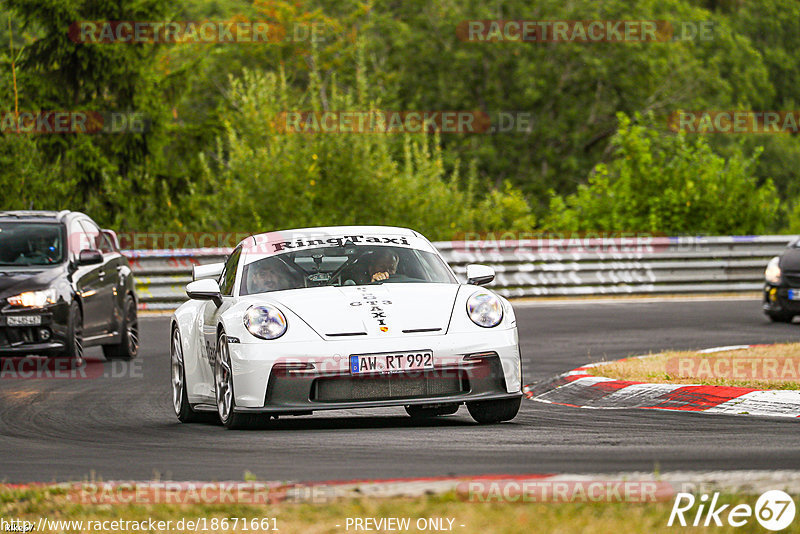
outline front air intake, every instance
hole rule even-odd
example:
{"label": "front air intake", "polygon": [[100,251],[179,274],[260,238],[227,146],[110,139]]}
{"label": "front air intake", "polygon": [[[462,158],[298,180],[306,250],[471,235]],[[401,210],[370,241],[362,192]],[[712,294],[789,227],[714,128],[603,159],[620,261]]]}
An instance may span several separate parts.
{"label": "front air intake", "polygon": [[403,374],[349,377],[328,377],[316,379],[312,386],[311,400],[318,402],[336,402],[382,400],[424,397],[447,396],[469,392],[469,380],[463,371],[453,370],[451,371],[438,371],[414,374]]}

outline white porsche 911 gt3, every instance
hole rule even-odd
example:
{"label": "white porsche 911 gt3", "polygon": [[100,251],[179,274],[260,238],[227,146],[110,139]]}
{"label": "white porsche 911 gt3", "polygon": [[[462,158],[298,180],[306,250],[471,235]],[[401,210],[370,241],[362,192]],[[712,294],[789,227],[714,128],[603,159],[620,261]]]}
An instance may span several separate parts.
{"label": "white porsche 911 gt3", "polygon": [[391,227],[328,227],[272,232],[249,237],[238,244],[224,263],[194,267],[194,281],[185,288],[190,299],[174,312],[171,323],[171,368],[174,410],[182,423],[200,419],[203,412],[215,412],[228,428],[246,427],[264,417],[283,415],[306,415],[318,410],[403,406],[412,418],[454,414],[464,402],[473,418],[482,424],[512,420],[519,410],[522,392],[521,364],[515,315],[509,301],[480,286],[493,281],[495,271],[483,265],[467,266],[467,283],[462,285],[431,243],[416,231]]}

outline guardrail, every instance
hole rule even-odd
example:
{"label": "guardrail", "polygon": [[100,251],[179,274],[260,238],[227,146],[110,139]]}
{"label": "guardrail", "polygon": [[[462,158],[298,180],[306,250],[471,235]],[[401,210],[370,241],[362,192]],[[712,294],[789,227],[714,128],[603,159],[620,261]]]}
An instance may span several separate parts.
{"label": "guardrail", "polygon": [[[483,263],[493,267],[498,275],[490,287],[508,297],[609,295],[634,294],[755,292],[761,289],[766,262],[793,240],[794,236],[721,236],[717,237],[688,237],[544,239],[497,241],[456,241],[434,243],[462,280],[468,263]],[[191,266],[223,261],[229,249],[192,249],[188,250],[142,250],[124,251],[134,269],[141,309],[170,310],[186,300],[185,285],[191,282]]]}

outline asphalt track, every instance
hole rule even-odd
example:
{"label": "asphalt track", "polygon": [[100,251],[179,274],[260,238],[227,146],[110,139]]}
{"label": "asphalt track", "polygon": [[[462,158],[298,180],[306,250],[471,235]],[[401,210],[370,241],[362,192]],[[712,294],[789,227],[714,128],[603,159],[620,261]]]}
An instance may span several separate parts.
{"label": "asphalt track", "polygon": [[[246,471],[268,480],[339,480],[497,473],[527,473],[761,469],[800,469],[800,421],[780,419],[638,410],[594,411],[526,401],[514,422],[493,426],[477,426],[462,407],[456,415],[425,423],[413,423],[401,408],[372,411],[322,412],[309,417],[286,418],[255,431],[229,431],[215,424],[180,425],[172,413],[169,382],[168,317],[141,318],[142,354],[132,368],[104,362],[96,348],[89,374],[108,376],[84,379],[0,379],[0,480],[11,482],[99,479],[106,480],[242,480]],[[538,381],[588,362],[666,349],[704,348],[719,345],[800,341],[800,324],[770,324],[762,314],[756,300],[584,302],[523,304],[517,307],[526,383]]]}

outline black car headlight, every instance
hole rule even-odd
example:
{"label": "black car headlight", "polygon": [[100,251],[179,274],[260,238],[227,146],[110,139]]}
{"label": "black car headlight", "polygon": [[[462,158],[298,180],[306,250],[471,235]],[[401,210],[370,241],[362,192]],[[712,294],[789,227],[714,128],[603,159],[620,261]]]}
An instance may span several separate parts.
{"label": "black car headlight", "polygon": [[765,281],[774,284],[779,284],[781,277],[781,269],[779,265],[780,257],[773,257],[769,262],[766,268],[765,273]]}
{"label": "black car headlight", "polygon": [[8,303],[12,306],[41,308],[49,304],[54,304],[57,300],[57,295],[55,289],[50,288],[45,290],[26,292],[16,295],[7,298]]}

